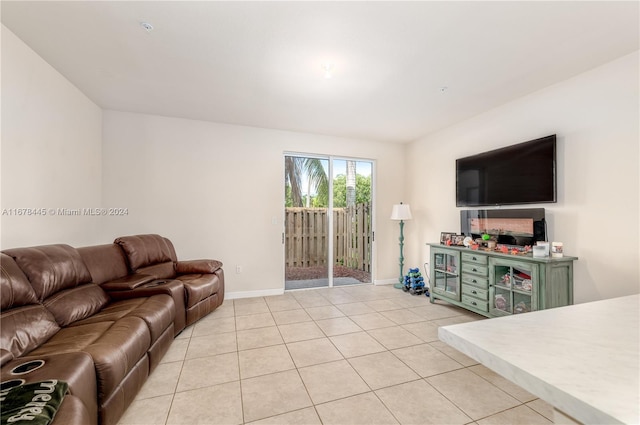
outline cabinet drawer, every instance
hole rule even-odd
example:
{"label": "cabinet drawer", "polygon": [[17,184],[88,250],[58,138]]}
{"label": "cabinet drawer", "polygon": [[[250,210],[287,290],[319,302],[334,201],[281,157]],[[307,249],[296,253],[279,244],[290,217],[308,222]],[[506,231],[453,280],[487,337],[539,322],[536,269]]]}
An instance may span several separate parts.
{"label": "cabinet drawer", "polygon": [[482,276],[488,276],[488,268],[487,266],[483,266],[473,263],[463,263],[462,266],[462,271],[464,272],[471,273]]}
{"label": "cabinet drawer", "polygon": [[482,265],[487,265],[488,263],[488,258],[486,255],[482,255],[469,253],[463,253],[462,256],[462,260],[463,262],[467,262],[474,263]]}
{"label": "cabinet drawer", "polygon": [[480,288],[484,288],[484,289],[488,288],[488,280],[487,278],[479,277],[478,275],[462,273],[462,282],[469,285],[473,285]]}
{"label": "cabinet drawer", "polygon": [[479,300],[473,297],[468,296],[466,295],[462,295],[462,303],[476,309],[486,312],[488,312],[488,302]]}
{"label": "cabinet drawer", "polygon": [[474,286],[462,285],[462,294],[477,298],[481,300],[488,301],[488,290],[475,287]]}

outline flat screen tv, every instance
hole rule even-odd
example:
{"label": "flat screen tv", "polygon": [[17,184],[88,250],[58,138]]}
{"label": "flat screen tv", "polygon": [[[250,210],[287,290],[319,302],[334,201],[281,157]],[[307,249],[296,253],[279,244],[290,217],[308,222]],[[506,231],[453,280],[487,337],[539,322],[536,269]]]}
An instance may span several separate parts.
{"label": "flat screen tv", "polygon": [[509,205],[556,202],[556,134],[545,137],[470,156],[456,160],[456,206],[463,207]]}

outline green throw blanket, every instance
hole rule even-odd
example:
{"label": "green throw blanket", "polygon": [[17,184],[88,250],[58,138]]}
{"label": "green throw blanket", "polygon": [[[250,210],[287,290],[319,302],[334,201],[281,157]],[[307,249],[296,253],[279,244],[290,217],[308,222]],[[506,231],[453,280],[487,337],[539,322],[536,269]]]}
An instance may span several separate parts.
{"label": "green throw blanket", "polygon": [[1,425],[7,425],[11,424],[22,425],[28,424],[39,425],[47,425],[52,421],[64,397],[68,390],[68,385],[65,381],[51,380],[25,384],[0,392]]}

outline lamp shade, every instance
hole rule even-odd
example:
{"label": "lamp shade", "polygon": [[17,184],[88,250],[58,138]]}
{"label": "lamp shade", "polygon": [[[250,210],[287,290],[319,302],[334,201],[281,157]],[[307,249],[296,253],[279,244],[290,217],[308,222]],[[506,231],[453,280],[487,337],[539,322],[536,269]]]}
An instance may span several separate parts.
{"label": "lamp shade", "polygon": [[408,220],[412,219],[410,208],[409,204],[404,204],[400,203],[402,204],[397,204],[393,205],[393,207],[390,219],[395,220]]}

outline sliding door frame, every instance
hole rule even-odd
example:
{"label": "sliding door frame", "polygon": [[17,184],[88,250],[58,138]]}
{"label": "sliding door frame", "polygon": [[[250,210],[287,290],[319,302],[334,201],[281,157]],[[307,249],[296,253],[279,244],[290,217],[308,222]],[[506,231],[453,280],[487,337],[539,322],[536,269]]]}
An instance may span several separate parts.
{"label": "sliding door frame", "polygon": [[[375,259],[376,247],[375,234],[376,212],[375,204],[376,192],[376,160],[367,158],[329,155],[285,151],[283,154],[283,165],[285,157],[298,157],[328,160],[328,167],[327,171],[329,180],[328,195],[328,222],[327,224],[329,233],[327,242],[328,256],[327,260],[328,270],[328,288],[334,287],[333,282],[334,278],[333,273],[335,261],[333,257],[334,243],[334,230],[333,206],[334,202],[333,183],[333,173],[334,161],[339,160],[345,161],[366,162],[371,163],[371,237],[370,272],[371,280],[370,284],[374,284]],[[282,243],[282,247],[283,259],[282,264],[284,269],[286,266],[286,256],[284,208],[284,200],[283,198]],[[282,280],[283,288],[285,287],[285,279]],[[285,269],[282,276],[286,276]]]}

